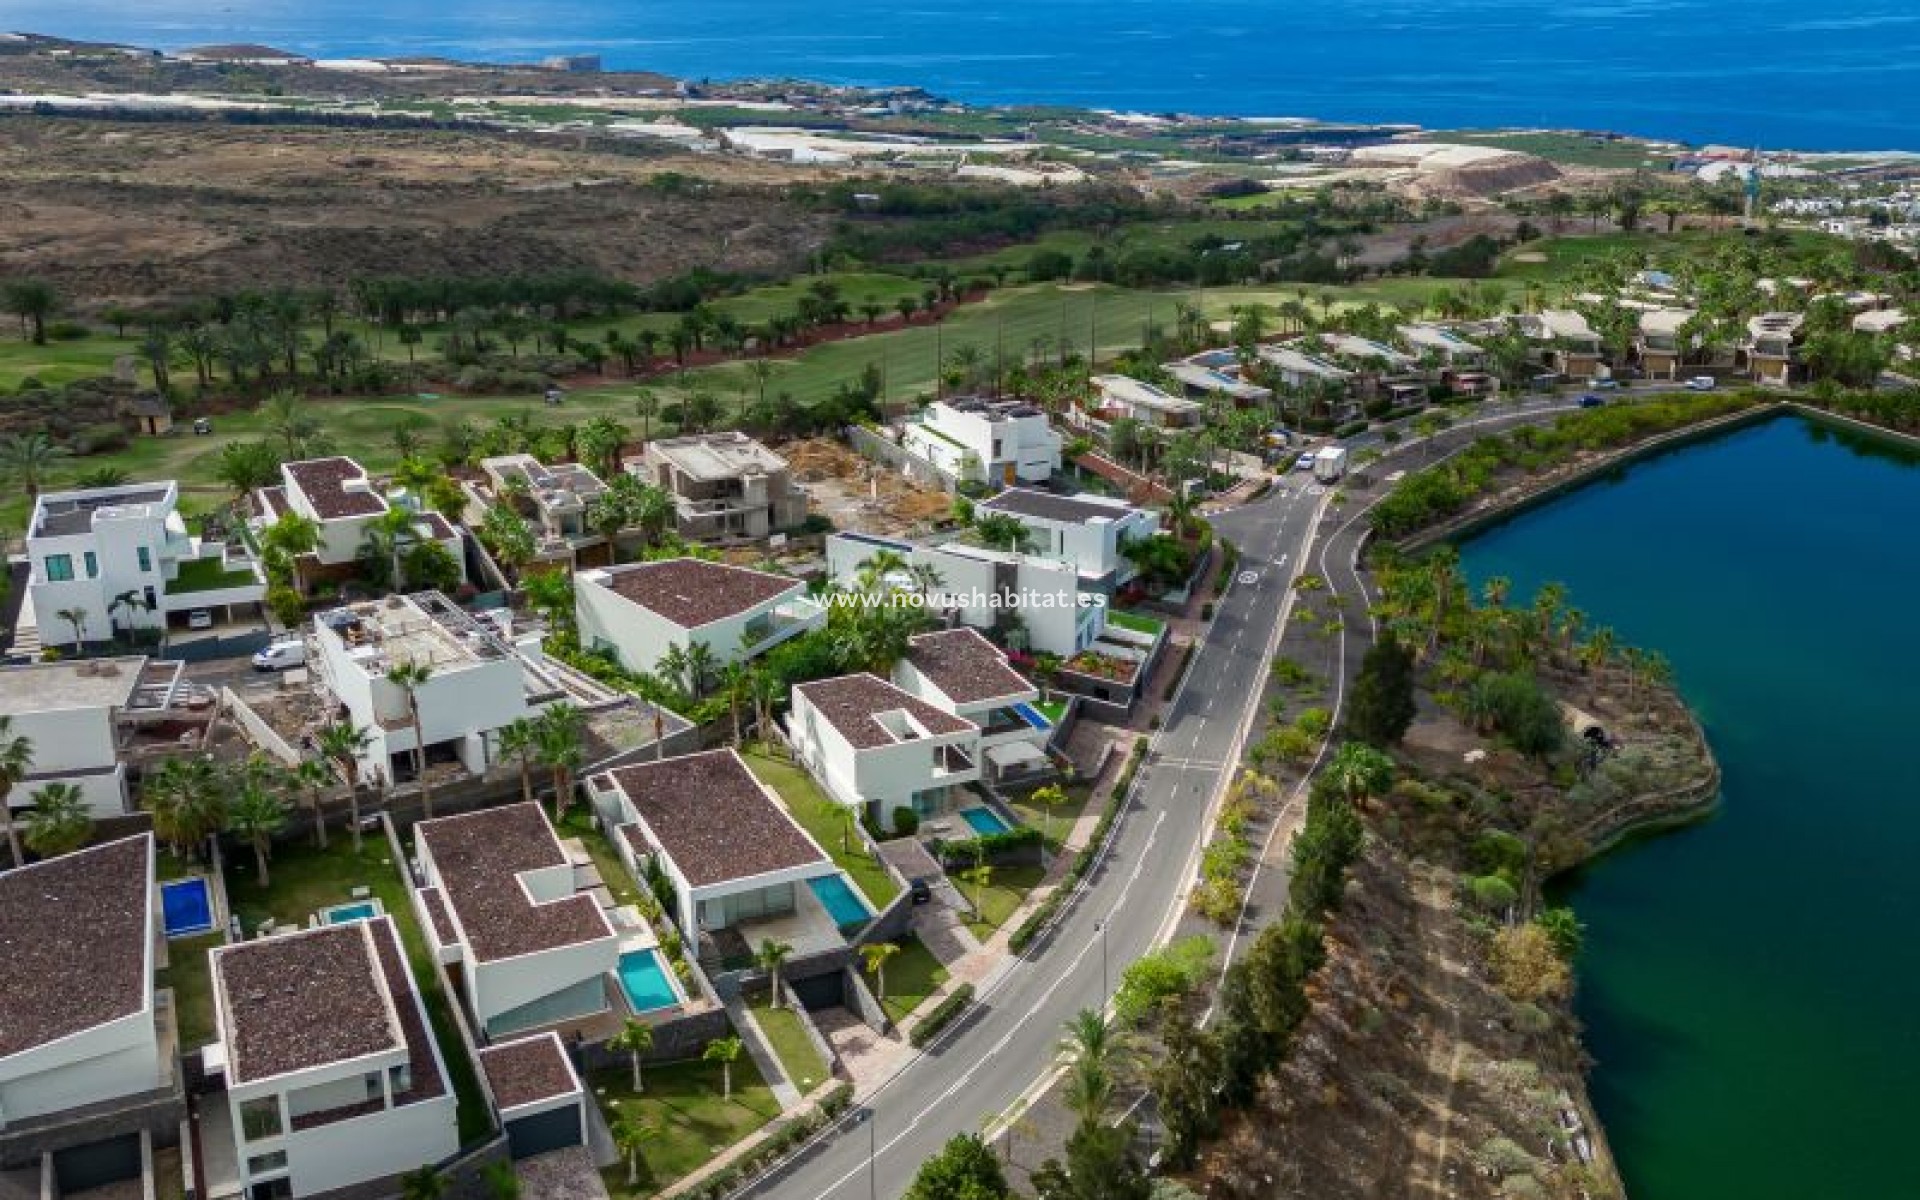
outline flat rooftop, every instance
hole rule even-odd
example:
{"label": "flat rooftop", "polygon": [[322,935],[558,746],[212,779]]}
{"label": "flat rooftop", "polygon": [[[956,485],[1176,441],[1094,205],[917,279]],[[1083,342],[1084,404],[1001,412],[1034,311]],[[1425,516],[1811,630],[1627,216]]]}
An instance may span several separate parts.
{"label": "flat rooftop", "polygon": [[483,458],[479,465],[488,475],[504,484],[510,480],[524,480],[530,496],[544,509],[577,508],[606,492],[609,488],[593,471],[578,463],[545,464],[530,454],[523,453]]}
{"label": "flat rooftop", "polygon": [[375,936],[392,936],[391,917],[321,927],[229,945],[211,952],[229,1083],[246,1083],[397,1051],[405,1046],[405,1033],[375,945]]}
{"label": "flat rooftop", "polygon": [[577,1095],[582,1092],[582,1087],[557,1033],[549,1033],[488,1046],[478,1050],[478,1058],[498,1108],[504,1111],[543,1101]]}
{"label": "flat rooftop", "polygon": [[551,902],[535,903],[517,877],[528,872],[571,865],[568,857],[539,804],[525,802],[420,822],[414,829],[436,866],[445,904],[476,961],[495,961],[614,936],[597,903],[586,893],[574,893]]}
{"label": "flat rooftop", "polygon": [[65,660],[0,667],[0,717],[129,706],[140,683],[147,660],[139,655],[115,658]]}
{"label": "flat rooftop", "polygon": [[1481,352],[1481,348],[1443,327],[1424,324],[1409,324],[1398,327],[1400,334],[1410,345],[1458,354],[1476,354]]}
{"label": "flat rooftop", "polygon": [[56,537],[90,533],[96,514],[127,510],[129,516],[151,515],[152,506],[169,502],[174,491],[170,483],[44,493],[39,498],[31,537]]}
{"label": "flat rooftop", "polygon": [[350,458],[336,456],[282,464],[282,470],[307,498],[316,515],[324,520],[378,515],[388,510],[385,499],[373,491],[364,468]]}
{"label": "flat rooftop", "polygon": [[154,849],[151,835],[141,834],[0,873],[0,1059],[142,1011],[150,1004],[154,936]]}
{"label": "flat rooftop", "polygon": [[[977,731],[977,725],[944,711],[871,674],[864,673],[811,682],[796,687],[853,748],[871,749],[914,740],[921,736],[939,736]],[[903,714],[927,732],[923,735],[909,726],[899,726],[885,719]]]}
{"label": "flat rooftop", "polygon": [[907,661],[954,703],[964,704],[1026,694],[1035,690],[1033,685],[1010,665],[1005,655],[974,628],[963,627],[924,634],[910,639]]}
{"label": "flat rooftop", "polygon": [[1172,395],[1153,385],[1122,375],[1095,375],[1088,381],[1109,398],[1121,403],[1171,413],[1193,413],[1203,410],[1205,406],[1200,402]]}
{"label": "flat rooftop", "polygon": [[622,825],[622,833],[640,854],[651,853],[647,838],[670,858],[692,887],[702,887],[830,862],[829,857],[770,793],[733,750],[728,748],[616,769],[608,774],[644,825]]}
{"label": "flat rooftop", "polygon": [[1072,524],[1086,524],[1096,521],[1116,521],[1141,511],[1122,500],[1090,494],[1066,495],[1030,488],[1009,488],[981,503],[980,507],[992,511]]}
{"label": "flat rooftop", "polygon": [[616,594],[651,611],[680,628],[692,629],[743,614],[804,586],[800,579],[693,558],[681,558],[626,565],[585,573],[581,577],[601,583]]}
{"label": "flat rooftop", "polygon": [[419,664],[441,671],[485,661],[508,658],[511,652],[498,636],[440,593],[418,593],[355,604],[317,614],[316,620],[337,635],[346,646],[347,657],[371,675],[384,675],[391,666],[403,663]]}
{"label": "flat rooftop", "polygon": [[701,481],[715,481],[731,479],[744,475],[764,474],[785,470],[788,465],[786,460],[753,438],[737,431],[659,439],[648,443],[648,452],[664,459],[678,471]]}

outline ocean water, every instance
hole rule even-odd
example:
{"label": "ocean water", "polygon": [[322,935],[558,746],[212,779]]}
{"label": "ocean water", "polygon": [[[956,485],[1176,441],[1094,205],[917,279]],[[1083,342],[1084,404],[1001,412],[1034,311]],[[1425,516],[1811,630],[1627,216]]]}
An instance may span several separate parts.
{"label": "ocean water", "polygon": [[468,0],[63,0],[0,0],[0,27],[172,49],[222,41],[258,41],[322,57],[425,54],[520,62],[562,52],[599,52],[608,64],[694,78],[789,76],[858,84],[916,84],[968,102],[1056,103],[1135,110],[1413,122],[1432,127],[1527,125],[1604,129],[1689,140],[1810,149],[1920,148],[1920,6],[1905,0],[1562,0],[803,0]]}
{"label": "ocean water", "polygon": [[1573,602],[1629,640],[1666,653],[1726,772],[1721,809],[1708,823],[1638,841],[1592,865],[1564,891],[1589,929],[1578,1003],[1596,1059],[1592,1091],[1634,1200],[1797,1200],[1920,1195],[1908,1154],[1920,1068],[1920,945],[1912,926],[1920,910],[1920,765],[1911,725],[1920,707],[1920,657],[1908,600],[1920,590],[1920,458],[1788,418],[1649,461],[1485,533],[1462,548],[1472,577],[1507,574],[1522,599],[1547,579],[1568,583]]}

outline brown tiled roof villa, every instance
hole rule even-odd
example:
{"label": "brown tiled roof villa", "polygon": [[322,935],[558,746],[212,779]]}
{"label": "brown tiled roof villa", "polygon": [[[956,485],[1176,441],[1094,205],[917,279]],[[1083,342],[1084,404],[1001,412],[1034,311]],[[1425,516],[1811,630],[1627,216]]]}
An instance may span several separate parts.
{"label": "brown tiled roof villa", "polygon": [[227,1044],[229,1080],[234,1083],[250,1082],[395,1050],[403,1044],[403,1033],[370,937],[374,922],[355,922],[229,945],[213,952],[213,968],[222,1008],[222,1032]]}
{"label": "brown tiled roof villa", "polygon": [[1031,692],[1034,686],[1010,666],[1004,654],[975,629],[964,627],[920,635],[910,640],[907,661],[956,704],[965,704]]}
{"label": "brown tiled roof villa", "polygon": [[284,464],[285,469],[304,494],[319,517],[327,519],[377,515],[387,510],[385,501],[370,491],[348,490],[345,485],[349,481],[366,479],[364,469],[350,458],[328,457]]}
{"label": "brown tiled roof villa", "polygon": [[[734,750],[722,749],[616,769],[611,775],[651,834],[693,888],[829,861],[825,852],[767,792]],[[653,852],[632,823],[621,830],[638,854]]]}
{"label": "brown tiled roof villa", "polygon": [[893,744],[901,740],[876,718],[890,712],[906,712],[932,735],[956,734],[977,730],[973,723],[952,715],[871,674],[856,674],[807,683],[796,687],[854,749],[869,749]]}
{"label": "brown tiled roof villa", "polygon": [[151,836],[142,834],[0,873],[0,1059],[141,1011],[146,1005],[152,964],[153,914],[153,853]]}
{"label": "brown tiled roof villa", "polygon": [[503,1111],[536,1102],[570,1095],[580,1090],[581,1085],[556,1034],[551,1032],[519,1040],[495,1044],[481,1049],[478,1055],[497,1106]]}
{"label": "brown tiled roof villa", "polygon": [[526,872],[568,864],[565,854],[538,803],[524,802],[421,822],[414,828],[438,871],[445,903],[477,961],[494,961],[613,936],[597,902],[581,892],[548,903],[533,903],[516,877]]}
{"label": "brown tiled roof villa", "polygon": [[621,566],[608,571],[608,587],[615,593],[654,612],[676,625],[691,630],[750,610],[801,586],[801,581],[785,576],[691,558],[682,558]]}

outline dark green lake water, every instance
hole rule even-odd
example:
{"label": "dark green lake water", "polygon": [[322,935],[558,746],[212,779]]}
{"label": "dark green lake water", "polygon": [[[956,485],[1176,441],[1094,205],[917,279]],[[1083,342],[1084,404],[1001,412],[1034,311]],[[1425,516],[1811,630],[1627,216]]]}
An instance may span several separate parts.
{"label": "dark green lake water", "polygon": [[1578,1003],[1596,1059],[1591,1090],[1634,1200],[1780,1200],[1920,1196],[1911,1147],[1920,1126],[1920,760],[1920,457],[1787,417],[1659,457],[1491,529],[1461,548],[1472,577],[1507,574],[1520,603],[1543,581],[1561,580],[1591,621],[1667,655],[1726,772],[1721,810],[1705,824],[1639,841],[1592,865],[1564,891],[1589,929]]}

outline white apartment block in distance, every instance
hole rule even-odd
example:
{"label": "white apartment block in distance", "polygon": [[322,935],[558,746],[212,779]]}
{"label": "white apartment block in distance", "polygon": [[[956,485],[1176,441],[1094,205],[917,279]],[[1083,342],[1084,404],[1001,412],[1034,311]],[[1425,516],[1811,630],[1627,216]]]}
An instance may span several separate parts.
{"label": "white apartment block in distance", "polygon": [[[0,1066],[0,1167],[37,1166],[40,1151],[88,1145],[103,1132],[103,1125],[82,1126],[77,1119],[105,1105],[173,1087],[176,1073],[161,1034],[171,1020],[156,1011],[154,978],[161,928],[156,909],[154,839],[143,833],[0,873]],[[62,1117],[76,1118],[62,1131]]]}
{"label": "white apartment block in distance", "polygon": [[755,657],[790,637],[825,623],[826,609],[806,596],[806,584],[792,577],[692,558],[679,558],[630,564],[580,573],[575,578],[576,619],[580,644],[588,650],[609,655],[626,670],[658,673],[660,661],[676,647],[685,652],[695,641],[706,646],[720,665]]}
{"label": "white apartment block in distance", "polygon": [[43,493],[35,501],[28,532],[29,596],[42,644],[72,645],[77,631],[66,613],[80,613],[79,637],[86,642],[109,642],[117,631],[185,626],[188,612],[216,609],[231,617],[253,613],[266,591],[261,566],[242,548],[191,536],[177,510],[178,484],[167,482]]}
{"label": "white apartment block in distance", "polygon": [[14,784],[5,802],[16,812],[31,807],[33,793],[55,782],[78,788],[95,817],[118,816],[128,811],[126,774],[119,750],[128,715],[159,712],[173,705],[185,664],[131,657],[74,659],[0,667],[0,715],[10,719],[12,735],[25,738],[32,744],[33,760],[27,774]]}
{"label": "white apartment block in distance", "polygon": [[395,782],[413,779],[415,736],[407,692],[387,676],[395,666],[416,665],[428,668],[428,678],[415,689],[427,764],[456,762],[469,773],[481,774],[496,761],[497,731],[566,697],[566,691],[544,659],[541,634],[532,631],[508,641],[492,626],[472,616],[439,592],[424,592],[364,602],[318,613],[310,628],[308,662],[320,682],[346,710],[351,723],[370,732],[371,743],[361,762],[366,778]]}
{"label": "white apartment block in distance", "polygon": [[965,398],[936,401],[906,422],[901,433],[901,447],[955,480],[1000,487],[1022,482],[1044,483],[1061,468],[1063,441],[1043,410],[1026,401]]}
{"label": "white apartment block in distance", "polygon": [[415,827],[418,901],[440,960],[457,978],[475,1021],[488,1037],[528,1031],[607,1011],[612,1005],[612,975],[618,968],[619,938],[593,895],[576,889],[574,865],[538,803],[523,802],[420,822]]}
{"label": "white apartment block in distance", "polygon": [[[241,1194],[254,1200],[306,1197],[393,1177],[449,1158],[459,1149],[455,1095],[391,916],[378,916],[217,947],[209,953],[218,1042],[202,1052],[209,1073],[222,1077],[226,1091],[202,1100],[201,1138],[218,1137],[223,1124],[233,1138]],[[227,1111],[209,1120],[204,1108],[223,1102]]]}
{"label": "white apartment block in distance", "polygon": [[692,540],[757,540],[805,521],[808,504],[806,493],[793,485],[788,461],[744,433],[733,431],[655,439],[646,444],[642,460],[628,469],[673,497],[678,533]]}

